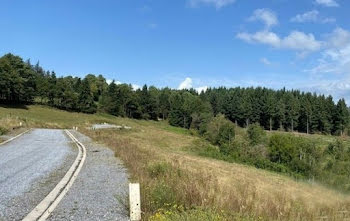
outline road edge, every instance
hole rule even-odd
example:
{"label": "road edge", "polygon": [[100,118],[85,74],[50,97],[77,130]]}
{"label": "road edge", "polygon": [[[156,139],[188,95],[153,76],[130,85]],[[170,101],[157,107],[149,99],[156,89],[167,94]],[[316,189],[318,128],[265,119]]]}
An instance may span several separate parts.
{"label": "road edge", "polygon": [[66,133],[77,146],[79,150],[78,156],[68,171],[62,179],[50,193],[21,221],[43,221],[47,219],[59,203],[63,198],[66,193],[67,193],[77,177],[83,165],[86,158],[86,150],[85,146],[81,143],[67,130],[65,130]]}
{"label": "road edge", "polygon": [[30,131],[32,129],[29,129],[17,135],[16,136],[4,141],[0,143],[0,146],[10,142],[19,137]]}

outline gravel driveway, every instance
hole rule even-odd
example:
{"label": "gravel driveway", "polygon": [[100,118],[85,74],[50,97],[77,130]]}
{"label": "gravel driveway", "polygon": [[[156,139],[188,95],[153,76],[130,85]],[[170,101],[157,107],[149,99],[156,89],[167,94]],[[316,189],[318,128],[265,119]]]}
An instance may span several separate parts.
{"label": "gravel driveway", "polygon": [[70,190],[68,192],[49,218],[49,220],[104,220],[128,220],[128,212],[123,202],[126,202],[128,191],[128,178],[127,171],[119,160],[114,156],[114,152],[107,148],[92,142],[91,139],[76,131],[71,131],[74,136],[86,147],[87,153],[86,160],[82,169]]}
{"label": "gravel driveway", "polygon": [[36,206],[56,185],[68,170],[75,158],[77,153],[77,149],[71,145],[72,143],[62,130],[35,129],[4,145],[0,146],[0,220],[20,220]]}

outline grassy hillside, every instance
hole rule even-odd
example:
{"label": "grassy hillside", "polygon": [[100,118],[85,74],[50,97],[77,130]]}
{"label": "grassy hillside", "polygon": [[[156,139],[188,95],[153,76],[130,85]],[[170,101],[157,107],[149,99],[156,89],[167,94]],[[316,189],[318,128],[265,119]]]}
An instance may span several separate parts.
{"label": "grassy hillside", "polygon": [[[141,183],[142,189],[142,207],[145,219],[156,220],[320,220],[343,220],[349,217],[350,205],[350,196],[335,191],[313,182],[300,182],[286,176],[248,166],[198,156],[196,149],[209,146],[208,142],[196,136],[192,136],[189,131],[169,126],[166,122],[142,121],[114,117],[109,115],[90,115],[67,112],[40,106],[29,106],[25,108],[8,108],[0,107],[0,127],[10,130],[19,126],[20,122],[27,127],[70,128],[77,125],[80,131],[90,136],[97,142],[103,143],[115,151],[116,155],[122,159],[130,171],[132,180]],[[98,130],[94,131],[87,129],[91,124],[104,122],[131,126],[132,130]],[[306,135],[321,147],[333,140],[332,136],[312,135]],[[237,137],[245,136],[245,129],[237,129]]]}

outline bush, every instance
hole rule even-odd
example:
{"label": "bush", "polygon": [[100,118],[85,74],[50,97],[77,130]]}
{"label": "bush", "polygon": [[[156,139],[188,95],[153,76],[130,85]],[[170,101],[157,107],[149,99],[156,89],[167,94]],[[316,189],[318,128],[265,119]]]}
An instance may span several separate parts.
{"label": "bush", "polygon": [[316,147],[315,143],[305,138],[301,137],[297,137],[290,135],[276,134],[271,136],[268,149],[269,153],[269,157],[272,162],[282,164],[290,169],[294,173],[300,174],[300,175],[311,178],[317,176],[320,172],[320,161],[322,157],[322,151]]}
{"label": "bush", "polygon": [[328,154],[333,155],[337,160],[342,159],[346,156],[345,147],[343,142],[339,139],[338,139],[334,142],[329,144],[327,150]]}
{"label": "bush", "polygon": [[211,119],[207,126],[206,138],[213,144],[216,145],[220,145],[220,147],[225,147],[224,149],[230,148],[232,147],[235,135],[235,127],[233,123],[225,118],[224,115],[221,115],[221,114]]}
{"label": "bush", "polygon": [[269,143],[269,149],[268,147],[270,160],[273,162],[285,164],[291,162],[293,154],[293,151],[295,151],[293,144],[293,140],[292,136],[289,135],[275,134],[271,136]]}
{"label": "bush", "polygon": [[262,127],[259,124],[255,123],[256,124],[251,124],[248,128],[247,132],[249,140],[251,145],[255,145],[263,143],[266,141],[266,133]]}

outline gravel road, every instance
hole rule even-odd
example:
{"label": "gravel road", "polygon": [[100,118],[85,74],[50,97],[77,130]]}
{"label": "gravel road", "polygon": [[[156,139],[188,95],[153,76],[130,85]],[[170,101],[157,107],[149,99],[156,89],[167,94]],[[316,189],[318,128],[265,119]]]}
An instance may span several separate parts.
{"label": "gravel road", "polygon": [[[39,129],[35,129],[4,145],[0,145],[0,221],[6,220],[20,220],[26,216],[36,205],[40,203],[62,178],[73,163],[77,155],[78,150],[75,145],[63,130]],[[94,143],[87,137],[75,131],[71,131],[76,138],[85,145],[87,152],[87,157],[83,166],[77,178],[71,188],[58,205],[48,220],[128,220],[127,210],[125,205],[128,188],[128,177],[127,172],[120,161],[114,157],[113,151],[100,145]]]}
{"label": "gravel road", "polygon": [[86,147],[87,153],[86,160],[82,169],[70,190],[68,192],[49,218],[49,220],[85,220],[117,220],[119,221],[128,220],[127,208],[124,206],[127,198],[128,184],[128,177],[127,172],[120,161],[114,157],[114,152],[107,148],[92,142],[91,139],[76,131],[71,131],[74,136]]}
{"label": "gravel road", "polygon": [[68,170],[70,166],[73,162],[77,154],[77,150],[71,141],[62,130],[35,129],[4,145],[0,146],[0,220],[20,220],[34,208],[56,185]]}

